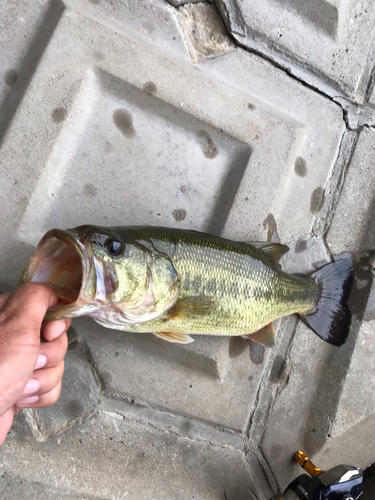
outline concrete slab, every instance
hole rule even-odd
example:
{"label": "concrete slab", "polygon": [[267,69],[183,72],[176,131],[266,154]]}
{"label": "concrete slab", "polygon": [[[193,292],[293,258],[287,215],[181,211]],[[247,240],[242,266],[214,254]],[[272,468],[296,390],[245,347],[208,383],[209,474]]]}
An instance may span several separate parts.
{"label": "concrete slab", "polygon": [[[353,3],[325,3],[322,8],[330,20],[338,11],[337,37],[327,33],[332,27],[300,4],[273,2],[272,13],[281,8],[282,30],[295,18],[306,20],[286,35],[286,45],[257,45],[255,50],[264,52],[264,58],[231,44],[212,5],[197,3],[176,8],[161,0],[100,2],[91,0],[39,3],[29,28],[38,41],[34,65],[26,66],[32,52],[15,37],[15,58],[6,56],[6,65],[15,67],[18,60],[29,79],[18,78],[1,107],[3,131],[0,153],[0,232],[1,290],[11,290],[40,236],[51,227],[70,227],[85,223],[108,225],[148,224],[199,229],[237,239],[293,242],[283,263],[290,272],[308,272],[330,258],[322,239],[337,204],[346,166],[358,133],[346,130],[342,108],[309,86],[328,93],[337,88],[342,100],[354,95],[362,103],[372,67],[366,61],[372,10],[352,27],[344,23]],[[24,411],[0,455],[0,488],[15,497],[34,488],[47,498],[58,491],[61,498],[254,498],[265,500],[300,472],[289,464],[292,454],[299,445],[328,462],[334,451],[344,454],[348,433],[370,440],[371,404],[363,404],[364,433],[346,408],[356,384],[343,385],[353,350],[355,334],[346,348],[334,351],[304,327],[291,317],[279,323],[275,350],[248,346],[244,341],[201,337],[189,346],[170,345],[148,335],[134,335],[102,329],[89,319],[74,321],[73,343],[83,342],[68,353],[64,390],[59,406],[33,414]],[[288,73],[300,76],[321,75],[318,86],[309,77],[302,84],[266,60],[282,51],[293,64]],[[356,190],[361,200],[351,231],[355,248],[371,185]],[[341,223],[334,219],[329,237],[331,252],[347,250]],[[373,133],[364,129],[355,155],[364,158]],[[320,58],[310,56],[308,68],[301,51],[321,50]],[[345,49],[362,28],[363,38],[346,53]],[[341,62],[341,71],[327,67],[334,57]],[[352,182],[349,168],[344,186],[350,194]],[[38,39],[42,18],[48,35]],[[361,371],[362,345],[354,368]],[[309,35],[296,41],[293,37],[301,30]],[[359,390],[358,402],[367,395]],[[371,323],[365,337],[370,342]],[[302,415],[310,419],[307,429]],[[357,306],[357,324],[362,322]],[[370,461],[371,449],[363,455]]]}
{"label": "concrete slab", "polygon": [[[309,232],[331,175],[344,128],[339,108],[294,82],[258,58],[240,51],[207,61],[199,67],[177,62],[119,35],[117,46],[105,27],[69,11],[62,19],[23,104],[23,110],[2,151],[4,162],[14,161],[12,172],[5,172],[4,198],[8,200],[11,187],[13,192],[9,210],[14,211],[14,191],[20,190],[17,224],[22,244],[34,244],[47,228],[90,222],[106,224],[144,223],[173,225],[207,230],[219,234],[226,223],[230,229],[223,232],[231,237],[261,238],[274,233],[276,225],[280,238],[286,240]],[[21,174],[31,166],[30,183],[15,189]],[[41,134],[32,135],[29,131],[36,124],[33,111],[37,108]],[[298,213],[291,208],[297,195],[300,206]],[[156,179],[164,178],[157,192],[153,189]],[[99,50],[104,50],[106,58],[96,62]],[[198,89],[205,108],[197,104]],[[186,81],[190,81],[190,91],[186,93]],[[267,177],[259,176],[259,171],[267,171]],[[252,68],[244,74],[243,67]],[[155,139],[149,142],[150,132]],[[82,51],[75,50],[80,43]]]}
{"label": "concrete slab", "polygon": [[[285,488],[294,477],[301,473],[299,466],[293,464],[292,460],[294,453],[301,448],[318,463],[316,456],[318,452],[331,438],[332,421],[335,417],[340,393],[339,381],[343,375],[339,367],[347,363],[348,354],[347,347],[337,349],[333,346],[325,344],[304,325],[300,323],[297,328],[292,347],[286,358],[286,373],[283,378],[281,387],[274,402],[261,444],[261,448],[271,469],[281,491]],[[323,461],[322,468],[327,466],[327,461]],[[346,457],[345,463],[350,462],[350,457]],[[349,344],[352,348],[352,342],[349,338]],[[336,465],[329,462],[329,467]]]}
{"label": "concrete slab", "polygon": [[265,55],[292,74],[306,83],[332,97],[345,96],[359,103],[365,102],[372,69],[373,53],[373,34],[372,29],[375,17],[374,3],[369,0],[356,1],[324,0],[312,3],[295,0],[270,0],[244,1],[239,3],[235,0],[218,0],[217,3],[229,29],[238,43],[252,50]]}
{"label": "concrete slab", "polygon": [[80,419],[94,411],[98,403],[99,387],[99,382],[91,365],[87,360],[83,347],[79,344],[72,344],[65,358],[65,369],[62,384],[62,389],[60,397],[56,404],[51,407],[28,411],[28,419],[36,439],[43,440],[64,430],[72,426]]}
{"label": "concrete slab", "polygon": [[374,428],[375,412],[374,392],[375,376],[372,357],[368,355],[374,349],[373,332],[375,327],[374,302],[375,291],[373,281],[375,236],[373,231],[375,179],[372,167],[372,160],[375,148],[375,133],[373,129],[364,128],[360,134],[356,149],[347,170],[346,182],[327,238],[328,246],[336,252],[352,252],[355,264],[356,280],[351,300],[351,306],[354,316],[352,331],[357,340],[346,367],[346,374],[332,429],[332,441],[326,453],[330,454],[337,448],[345,446],[350,437],[358,443],[347,450],[348,460],[355,461],[363,466],[367,466],[375,461],[374,446],[371,446]]}
{"label": "concrete slab", "polygon": [[[15,215],[23,244],[34,244],[42,233],[53,225],[66,226],[82,222],[163,224],[206,229],[219,233],[227,221],[230,229],[224,233],[231,236],[263,238],[277,224],[280,238],[286,240],[309,232],[326,184],[331,175],[344,127],[339,108],[294,82],[258,58],[240,51],[204,63],[200,68],[174,62],[128,38],[117,35],[117,47],[107,28],[68,10],[61,20],[54,37],[44,55],[42,64],[30,87],[18,120],[2,150],[4,164],[14,163],[12,170],[4,172],[3,192],[5,201],[13,188],[8,210],[14,211],[14,197],[19,190],[19,209]],[[26,168],[31,172],[28,186],[15,187]],[[34,126],[36,108],[41,132],[33,135],[29,132]],[[298,214],[290,208],[296,192],[300,203]],[[151,188],[162,175],[164,180],[156,194]],[[197,91],[205,103],[204,109],[197,104]],[[257,172],[262,170],[269,172],[262,182]],[[107,56],[96,62],[100,48]],[[186,81],[190,81],[190,91],[186,93]],[[211,194],[202,194],[202,189],[210,190]],[[147,199],[147,203],[138,204],[139,199]],[[151,131],[155,140],[148,141]],[[91,207],[95,199],[95,215]],[[243,67],[252,68],[244,74]],[[138,181],[142,171],[142,186]],[[24,261],[29,248],[23,253]]]}
{"label": "concrete slab", "polygon": [[115,332],[101,327],[89,319],[83,319],[74,323],[79,337],[86,342],[92,359],[102,381],[104,394],[117,398],[121,398],[188,417],[192,417],[241,432],[247,428],[250,409],[254,403],[258,386],[265,363],[256,364],[251,361],[249,344],[243,339],[198,337],[192,345],[175,345],[164,342],[149,334],[132,334],[124,332]]}
{"label": "concrete slab", "polygon": [[[319,419],[312,407],[319,394],[330,390],[325,380],[320,379],[320,375],[330,355],[339,363],[340,355],[337,349],[325,343],[306,326],[294,318],[286,318],[281,326],[282,338],[277,350],[272,355],[272,361],[268,365],[259,394],[259,402],[251,418],[256,424],[249,432],[249,454],[253,453],[253,449],[258,449],[276,482],[275,489],[284,490],[291,480],[301,472],[298,466],[293,466],[292,459],[294,452],[301,448],[311,454],[311,442],[314,446],[321,441],[326,441],[326,426],[329,419],[328,409],[330,399],[316,403],[319,409]],[[323,266],[330,257],[322,239],[307,237],[293,243],[290,256],[285,255],[285,265],[289,272],[305,273],[314,268]]]}
{"label": "concrete slab", "polygon": [[214,446],[209,443],[181,437],[170,432],[156,429],[152,426],[128,420],[117,414],[113,416],[100,412],[59,436],[44,442],[38,442],[21,430],[25,428],[21,421],[19,431],[14,431],[1,450],[1,463],[8,476],[17,478],[17,482],[24,479],[57,489],[74,497],[88,497],[112,499],[162,499],[169,498],[190,499],[235,498],[239,500],[251,500],[251,483],[243,453],[235,448]]}
{"label": "concrete slab", "polygon": [[354,154],[347,166],[344,187],[327,238],[327,243],[332,254],[344,254],[350,251],[353,256],[356,279],[350,302],[353,318],[350,336],[345,346],[338,349],[328,345],[318,346],[316,336],[301,337],[307,328],[299,324],[291,351],[287,357],[288,381],[275,401],[264,435],[261,446],[281,490],[300,472],[297,466],[292,466],[291,459],[296,449],[303,449],[321,468],[329,468],[340,463],[347,463],[365,467],[374,462],[374,425],[375,421],[374,384],[374,370],[372,357],[368,353],[373,351],[374,310],[373,305],[373,249],[375,241],[371,227],[373,215],[374,176],[371,169],[372,153],[375,143],[375,131],[365,128],[360,134]]}
{"label": "concrete slab", "polygon": [[37,0],[33,3],[21,2],[2,2],[0,10],[0,137],[0,144],[4,134],[18,107],[42,56],[43,52],[51,37],[64,8],[64,4],[59,0]]}
{"label": "concrete slab", "polygon": [[[344,128],[339,107],[308,90],[257,57],[238,49],[195,65],[180,57],[179,47],[167,57],[162,48],[161,30],[157,31],[155,48],[145,41],[145,33],[133,38],[133,32],[114,34],[113,15],[104,27],[92,6],[82,2],[74,5],[85,17],[70,9],[64,12],[1,151],[4,166],[12,163],[12,169],[4,171],[5,182],[1,187],[6,207],[3,212],[4,231],[15,236],[2,243],[1,253],[7,274],[2,275],[6,284],[15,283],[18,272],[11,248],[21,239],[19,258],[27,255],[43,233],[52,227],[65,227],[88,223],[108,225],[149,224],[192,228],[244,239],[292,239],[310,231],[333,171]],[[263,353],[253,354],[254,364],[249,360],[249,352],[241,340],[201,339],[187,348],[164,345],[157,340],[106,332],[90,323],[85,323],[87,343],[109,394],[132,398],[238,430],[246,429],[262,371]],[[176,11],[164,6],[161,11],[167,16],[165,48],[173,45],[168,35]],[[166,369],[175,380],[172,389],[164,382]],[[26,170],[31,173],[27,185],[19,183]],[[189,5],[183,9],[196,9],[198,18],[203,6]],[[155,371],[149,371],[151,357]],[[299,211],[294,210],[297,196]],[[35,127],[36,109],[39,123]],[[207,24],[205,14],[200,22]],[[19,203],[15,213],[15,198]]]}
{"label": "concrete slab", "polygon": [[97,496],[88,496],[85,494],[74,494],[64,493],[61,487],[56,488],[52,488],[47,485],[42,484],[38,482],[33,482],[14,476],[7,475],[0,477],[0,492],[1,498],[8,500],[39,500],[42,498],[45,500],[56,500],[57,498],[60,500],[102,500]]}
{"label": "concrete slab", "polygon": [[375,153],[374,130],[370,128],[364,128],[359,137],[356,148],[350,161],[347,166],[345,183],[342,192],[327,238],[327,243],[332,253],[340,253],[345,251],[352,252],[360,252],[371,249],[373,245],[372,233],[374,180],[373,179],[372,158]]}

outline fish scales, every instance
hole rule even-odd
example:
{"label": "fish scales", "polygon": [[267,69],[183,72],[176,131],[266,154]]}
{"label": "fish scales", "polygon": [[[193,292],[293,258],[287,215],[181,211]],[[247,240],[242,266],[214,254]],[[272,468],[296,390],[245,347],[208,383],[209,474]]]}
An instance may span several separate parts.
{"label": "fish scales", "polygon": [[274,259],[258,249],[243,243],[222,245],[222,242],[208,241],[179,234],[175,230],[172,242],[170,234],[161,232],[150,239],[154,248],[170,257],[180,280],[179,299],[185,299],[191,297],[211,297],[215,289],[213,307],[201,314],[192,314],[188,317],[168,319],[169,312],[154,320],[143,324],[130,326],[129,331],[140,332],[157,332],[196,333],[220,335],[239,335],[253,332],[277,318],[289,314],[310,309],[314,302],[315,289],[311,279],[291,276],[281,271]]}
{"label": "fish scales", "polygon": [[285,245],[263,242],[237,242],[195,231],[149,227],[103,227],[86,225],[64,231],[56,228],[45,234],[22,274],[20,283],[28,281],[47,283],[53,287],[60,300],[46,315],[46,321],[88,315],[105,327],[134,332],[149,332],[168,341],[186,343],[193,341],[189,334],[226,335],[244,335],[269,347],[274,343],[273,320],[297,312],[306,324],[324,340],[334,345],[343,345],[349,333],[351,316],[347,303],[353,280],[353,270],[351,260],[347,258],[332,262],[304,277],[291,275],[281,270],[277,260],[289,249]]}

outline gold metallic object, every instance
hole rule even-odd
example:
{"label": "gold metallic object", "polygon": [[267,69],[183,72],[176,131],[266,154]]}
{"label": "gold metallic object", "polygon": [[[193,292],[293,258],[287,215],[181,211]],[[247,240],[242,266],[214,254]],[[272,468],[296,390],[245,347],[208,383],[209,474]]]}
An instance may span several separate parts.
{"label": "gold metallic object", "polygon": [[[321,469],[320,469],[313,464],[304,452],[300,451],[299,451],[295,453],[294,458],[295,461],[312,477],[314,477],[319,474],[325,471]],[[284,500],[284,496],[280,496],[278,500]]]}
{"label": "gold metallic object", "polygon": [[319,474],[325,471],[321,469],[320,469],[314,465],[306,455],[306,454],[301,451],[297,451],[294,456],[294,460],[312,477],[314,477]]}

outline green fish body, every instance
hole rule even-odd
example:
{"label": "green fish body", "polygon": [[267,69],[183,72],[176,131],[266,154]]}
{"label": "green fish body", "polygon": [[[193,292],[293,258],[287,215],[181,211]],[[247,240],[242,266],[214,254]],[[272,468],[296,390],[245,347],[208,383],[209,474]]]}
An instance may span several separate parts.
{"label": "green fish body", "polygon": [[[249,243],[234,242],[200,233],[160,228],[144,230],[147,235],[148,243],[170,258],[180,281],[178,301],[171,309],[155,320],[146,323],[132,326],[131,331],[146,332],[169,332],[212,335],[245,335],[256,331],[276,319],[293,313],[309,311],[313,306],[317,286],[311,278],[300,278],[283,272],[274,257]],[[286,250],[286,246],[266,244],[264,248]]]}
{"label": "green fish body", "polygon": [[[297,312],[309,326],[325,340],[336,345],[343,343],[349,331],[350,313],[346,305],[352,279],[352,266],[348,258],[330,264],[310,275],[302,277],[283,272],[277,260],[289,250],[285,245],[255,242],[249,243],[233,241],[194,231],[152,227],[132,227],[104,228],[92,226],[82,226],[68,231],[51,230],[42,240],[23,274],[21,281],[47,281],[53,284],[64,302],[58,309],[49,313],[50,319],[87,314],[106,327],[135,332],[149,332],[167,340],[179,342],[191,342],[190,334],[245,336],[267,345],[273,345],[272,321]],[[72,264],[71,253],[75,250],[82,264]],[[76,276],[81,272],[81,282]]]}

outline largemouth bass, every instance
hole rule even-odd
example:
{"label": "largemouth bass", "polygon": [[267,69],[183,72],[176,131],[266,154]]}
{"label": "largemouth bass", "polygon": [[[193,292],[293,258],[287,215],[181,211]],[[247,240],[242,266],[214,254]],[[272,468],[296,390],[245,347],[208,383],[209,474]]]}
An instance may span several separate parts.
{"label": "largemouth bass", "polygon": [[53,286],[60,300],[58,304],[47,313],[47,320],[88,315],[105,327],[134,332],[149,332],[171,342],[187,343],[192,341],[191,334],[243,336],[267,346],[272,346],[274,342],[273,320],[296,312],[308,326],[324,340],[335,345],[343,344],[349,332],[351,315],[346,303],[354,276],[350,259],[337,260],[304,277],[289,274],[281,270],[278,259],[290,249],[282,244],[258,242],[237,242],[199,232],[159,227],[99,227],[86,225],[64,231],[54,229],[45,234],[22,274],[21,282],[29,281],[47,283]]}

